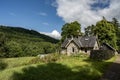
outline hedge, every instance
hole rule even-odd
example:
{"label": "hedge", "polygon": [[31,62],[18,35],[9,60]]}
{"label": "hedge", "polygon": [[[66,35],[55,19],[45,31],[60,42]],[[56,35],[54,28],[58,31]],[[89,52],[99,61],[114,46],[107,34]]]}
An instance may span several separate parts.
{"label": "hedge", "polygon": [[90,53],[90,57],[91,59],[100,60],[106,60],[112,58],[115,54],[115,52],[110,50],[92,50]]}

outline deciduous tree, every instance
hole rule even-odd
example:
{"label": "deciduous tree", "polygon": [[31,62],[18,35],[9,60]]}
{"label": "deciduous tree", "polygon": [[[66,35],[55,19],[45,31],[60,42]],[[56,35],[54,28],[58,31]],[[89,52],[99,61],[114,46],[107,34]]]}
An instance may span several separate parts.
{"label": "deciduous tree", "polygon": [[73,22],[64,24],[62,28],[62,34],[61,32],[62,37],[62,41],[67,37],[72,37],[70,36],[77,37],[80,35],[81,35],[81,25],[76,21]]}
{"label": "deciduous tree", "polygon": [[88,34],[91,35],[98,36],[98,38],[100,42],[101,43],[106,42],[113,46],[115,48],[117,48],[116,43],[116,38],[117,40],[116,35],[115,28],[112,22],[108,21],[103,17],[103,19],[102,20],[97,22],[95,26],[94,25],[90,26],[85,29],[85,32],[88,36]]}

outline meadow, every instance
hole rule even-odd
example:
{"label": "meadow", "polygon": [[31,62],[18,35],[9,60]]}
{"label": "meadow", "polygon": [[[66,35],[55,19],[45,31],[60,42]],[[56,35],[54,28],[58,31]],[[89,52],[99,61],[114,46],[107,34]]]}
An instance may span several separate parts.
{"label": "meadow", "polygon": [[115,59],[115,57],[112,58],[108,60],[102,61],[96,61],[89,59],[89,56],[84,54],[81,54],[77,55],[70,56],[60,55],[51,55],[47,57],[43,58],[45,59],[40,59],[40,57],[28,57],[10,58],[4,58],[0,59],[0,66],[4,66],[0,68],[0,80],[98,80],[102,75],[108,67]]}

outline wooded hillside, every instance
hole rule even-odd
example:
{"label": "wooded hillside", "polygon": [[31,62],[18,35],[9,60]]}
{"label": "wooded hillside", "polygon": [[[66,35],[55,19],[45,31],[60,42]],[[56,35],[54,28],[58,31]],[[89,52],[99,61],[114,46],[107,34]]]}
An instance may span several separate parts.
{"label": "wooded hillside", "polygon": [[1,26],[0,26],[0,57],[13,57],[28,56],[35,56],[39,54],[50,53],[54,52],[55,50],[55,44],[59,41],[55,39],[40,33],[34,30],[30,30],[18,27]]}

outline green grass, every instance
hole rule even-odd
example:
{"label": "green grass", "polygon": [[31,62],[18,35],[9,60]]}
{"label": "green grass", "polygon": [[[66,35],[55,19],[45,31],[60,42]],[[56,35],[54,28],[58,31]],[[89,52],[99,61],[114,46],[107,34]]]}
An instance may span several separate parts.
{"label": "green grass", "polygon": [[[6,69],[0,71],[0,80],[98,80],[101,76],[104,71],[105,71],[109,64],[110,65],[115,59],[115,57],[111,58],[110,60],[102,61],[103,62],[98,61],[94,61],[89,59],[87,55],[69,56],[62,56],[64,55],[60,56],[58,60],[55,62],[49,63],[51,62],[45,63],[41,62],[34,64],[29,64],[29,61],[33,59],[33,57],[16,58],[3,59],[4,62],[8,64],[8,67],[7,65]],[[17,65],[17,66],[15,65],[16,63]]]}
{"label": "green grass", "polygon": [[7,64],[6,68],[11,68],[18,67],[26,65],[28,65],[29,61],[35,57],[20,57],[18,58],[4,58],[0,59],[1,60],[5,63]]}

